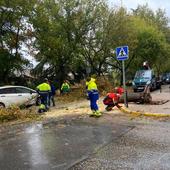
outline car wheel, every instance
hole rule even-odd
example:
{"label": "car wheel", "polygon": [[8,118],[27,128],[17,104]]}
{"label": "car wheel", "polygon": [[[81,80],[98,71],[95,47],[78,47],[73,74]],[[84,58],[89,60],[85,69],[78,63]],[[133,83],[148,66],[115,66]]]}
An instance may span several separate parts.
{"label": "car wheel", "polygon": [[39,96],[36,101],[36,106],[39,106],[41,103],[41,98]]}
{"label": "car wheel", "polygon": [[0,109],[3,108],[5,108],[5,105],[2,103],[0,103]]}

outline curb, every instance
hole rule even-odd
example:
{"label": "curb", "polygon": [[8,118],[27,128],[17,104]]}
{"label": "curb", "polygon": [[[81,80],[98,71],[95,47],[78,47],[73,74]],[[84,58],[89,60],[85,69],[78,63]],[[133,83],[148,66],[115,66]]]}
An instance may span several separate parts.
{"label": "curb", "polygon": [[151,117],[170,117],[170,114],[160,113],[154,113],[146,112],[132,111],[124,107],[119,107],[119,108],[122,112],[130,114],[136,115],[140,116],[139,115]]}

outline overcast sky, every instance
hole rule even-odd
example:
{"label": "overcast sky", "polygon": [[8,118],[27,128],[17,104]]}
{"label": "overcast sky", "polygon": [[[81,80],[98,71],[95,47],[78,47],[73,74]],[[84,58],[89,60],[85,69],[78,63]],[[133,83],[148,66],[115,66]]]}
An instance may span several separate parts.
{"label": "overcast sky", "polygon": [[[122,0],[123,4],[123,6],[127,8],[128,9],[132,8],[135,9],[138,5],[138,4],[142,5],[148,3],[148,5],[151,9],[155,10],[159,8],[164,9],[165,9],[167,15],[170,19],[170,0]],[[109,4],[109,5],[113,7],[114,5],[119,6],[120,6],[121,2],[121,0],[108,0]]]}

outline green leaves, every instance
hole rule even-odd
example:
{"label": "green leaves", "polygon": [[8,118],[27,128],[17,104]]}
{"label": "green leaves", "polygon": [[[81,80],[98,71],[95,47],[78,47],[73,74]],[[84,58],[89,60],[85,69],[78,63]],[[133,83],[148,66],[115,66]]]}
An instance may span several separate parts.
{"label": "green leaves", "polygon": [[1,0],[0,5],[0,58],[1,62],[0,73],[0,80],[4,82],[5,83],[10,81],[11,76],[15,77],[14,73],[16,72],[16,71],[21,73],[24,69],[24,67],[28,66],[28,60],[24,58],[22,53],[21,50],[23,46],[23,45],[27,40],[26,32],[27,28],[28,20],[29,13],[32,8],[32,3],[35,1],[31,0],[32,1],[26,0],[17,0],[13,1],[5,0]]}
{"label": "green leaves", "polygon": [[[17,1],[2,0],[0,10],[0,38],[1,56],[6,57],[14,56],[15,62],[12,59],[10,62],[9,71],[17,68],[21,70],[28,64],[23,58],[21,51],[23,44],[28,44],[33,56],[39,64],[36,67],[34,71],[38,77],[50,76],[55,77],[61,81],[67,77],[70,72],[74,74],[79,79],[86,77],[89,74],[96,74],[100,75],[104,73],[115,71],[121,74],[122,68],[121,62],[117,61],[114,51],[117,46],[128,45],[129,47],[129,58],[125,63],[126,70],[129,74],[133,74],[141,65],[144,60],[148,60],[153,67],[160,72],[162,65],[166,64],[167,70],[169,67],[166,61],[169,55],[170,30],[168,26],[168,20],[163,10],[159,9],[155,12],[150,9],[147,5],[139,6],[130,13],[126,9],[114,7],[110,10],[104,0],[68,0],[45,0],[41,1],[37,0],[15,0]],[[161,60],[162,56],[165,60],[165,62]]]}

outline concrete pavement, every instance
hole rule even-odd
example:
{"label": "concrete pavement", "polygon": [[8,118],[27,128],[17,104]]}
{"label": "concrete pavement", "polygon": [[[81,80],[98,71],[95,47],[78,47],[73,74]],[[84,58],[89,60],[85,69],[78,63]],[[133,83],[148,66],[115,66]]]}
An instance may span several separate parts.
{"label": "concrete pavement", "polygon": [[170,115],[170,90],[168,85],[164,85],[163,84],[162,89],[161,93],[160,90],[153,91],[151,94],[153,102],[154,101],[159,101],[163,100],[164,102],[165,100],[169,101],[164,104],[160,105],[142,104],[129,103],[129,108],[122,108],[122,111],[126,113],[140,115],[147,116],[164,117],[169,117]]}

